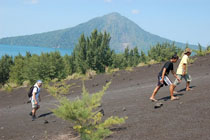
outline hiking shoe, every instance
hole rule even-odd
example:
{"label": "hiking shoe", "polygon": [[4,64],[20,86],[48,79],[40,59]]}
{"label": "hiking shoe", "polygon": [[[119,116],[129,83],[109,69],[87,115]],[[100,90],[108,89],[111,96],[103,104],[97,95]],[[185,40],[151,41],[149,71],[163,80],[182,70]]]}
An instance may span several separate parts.
{"label": "hiking shoe", "polygon": [[31,100],[29,100],[28,99],[27,104],[31,103]]}
{"label": "hiking shoe", "polygon": [[32,112],[30,112],[29,115],[32,116]]}
{"label": "hiking shoe", "polygon": [[33,122],[36,118],[36,116],[32,116],[32,120]]}

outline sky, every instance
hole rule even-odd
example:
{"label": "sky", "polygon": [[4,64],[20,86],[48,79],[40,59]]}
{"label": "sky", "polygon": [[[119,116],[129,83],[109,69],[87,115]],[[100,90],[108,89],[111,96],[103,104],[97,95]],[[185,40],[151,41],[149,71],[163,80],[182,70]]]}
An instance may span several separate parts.
{"label": "sky", "polygon": [[143,29],[149,32],[174,41],[178,41],[184,43],[195,44],[196,46],[199,42],[204,47],[210,44],[210,0],[0,0],[0,38],[39,33],[72,27],[85,22],[93,18],[105,15],[113,12],[117,12],[131,20],[137,24]]}

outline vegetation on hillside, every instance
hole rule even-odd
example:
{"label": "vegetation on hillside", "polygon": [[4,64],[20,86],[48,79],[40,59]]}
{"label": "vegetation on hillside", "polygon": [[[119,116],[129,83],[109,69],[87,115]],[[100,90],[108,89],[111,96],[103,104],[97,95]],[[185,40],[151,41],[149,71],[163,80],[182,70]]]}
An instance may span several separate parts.
{"label": "vegetation on hillside", "polygon": [[194,48],[193,52],[195,52],[197,56],[204,56],[209,53],[210,53],[210,46],[207,46],[206,50],[204,50],[202,46],[198,43],[198,48],[196,51]]}
{"label": "vegetation on hillside", "polygon": [[[140,62],[141,65],[169,60],[172,55],[176,53],[181,56],[183,50],[179,48],[173,42],[172,44],[168,43],[157,44],[151,47],[146,56],[143,50],[138,51],[138,46],[131,50],[128,46],[124,51],[124,52],[119,54],[115,53],[115,51],[110,49],[110,42],[111,38],[109,34],[105,32],[103,33],[94,30],[89,37],[86,37],[82,34],[72,54],[70,55],[61,56],[60,52],[43,53],[40,55],[31,54],[27,52],[25,56],[20,55],[13,57],[6,55],[1,57],[0,62],[0,85],[3,85],[7,83],[14,83],[17,85],[22,85],[25,81],[29,81],[32,85],[37,79],[41,79],[44,81],[50,81],[56,78],[59,80],[65,79],[71,75],[76,73],[81,74],[85,74],[90,71],[95,71],[98,73],[104,73],[106,70],[111,71],[110,69],[124,69],[127,67],[133,67],[138,66]],[[210,46],[207,47],[207,50],[202,50],[202,48],[199,44],[199,49],[195,51],[197,55],[204,55],[210,51]],[[188,47],[188,45],[185,46]]]}

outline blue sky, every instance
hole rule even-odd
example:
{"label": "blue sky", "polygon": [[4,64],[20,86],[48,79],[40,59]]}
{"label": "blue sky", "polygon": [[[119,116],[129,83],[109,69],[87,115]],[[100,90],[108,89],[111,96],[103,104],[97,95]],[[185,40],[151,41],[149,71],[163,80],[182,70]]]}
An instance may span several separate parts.
{"label": "blue sky", "polygon": [[184,43],[197,44],[199,43],[204,46],[210,45],[210,0],[0,0],[0,38],[13,36],[33,34],[72,27],[96,17],[105,15],[113,12],[117,12],[138,24],[140,27],[149,32],[172,40],[179,41]]}

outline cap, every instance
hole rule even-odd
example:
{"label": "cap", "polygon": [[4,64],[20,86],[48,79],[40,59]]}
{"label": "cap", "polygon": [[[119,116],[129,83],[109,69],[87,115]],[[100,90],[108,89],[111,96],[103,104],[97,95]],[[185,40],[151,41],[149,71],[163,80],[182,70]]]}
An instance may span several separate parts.
{"label": "cap", "polygon": [[41,80],[37,80],[37,83],[42,83],[42,81]]}
{"label": "cap", "polygon": [[180,58],[176,55],[178,54],[174,54],[171,58],[172,59],[178,59]]}

